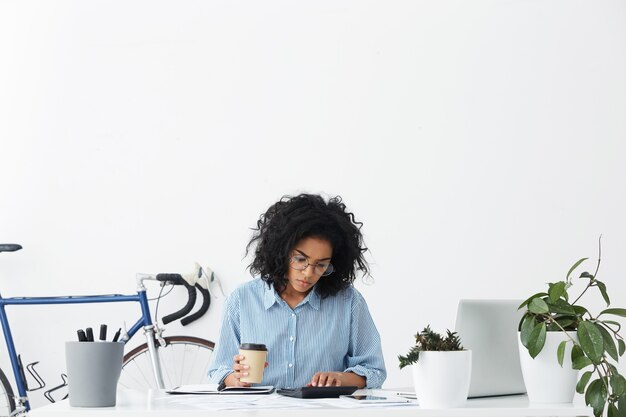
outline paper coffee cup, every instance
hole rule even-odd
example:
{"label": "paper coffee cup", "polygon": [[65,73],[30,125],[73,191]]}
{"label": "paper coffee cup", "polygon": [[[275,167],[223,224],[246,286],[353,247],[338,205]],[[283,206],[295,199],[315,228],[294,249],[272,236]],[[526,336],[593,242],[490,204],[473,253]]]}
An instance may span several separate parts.
{"label": "paper coffee cup", "polygon": [[267,357],[267,349],[264,344],[242,343],[239,347],[239,354],[244,356],[245,358],[238,363],[250,366],[246,371],[249,375],[241,378],[240,379],[241,382],[252,383],[259,383],[262,381],[265,364]]}

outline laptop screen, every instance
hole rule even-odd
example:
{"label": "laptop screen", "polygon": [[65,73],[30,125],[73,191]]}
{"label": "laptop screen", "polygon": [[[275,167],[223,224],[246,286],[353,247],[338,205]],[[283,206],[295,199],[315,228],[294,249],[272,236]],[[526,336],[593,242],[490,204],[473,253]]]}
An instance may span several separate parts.
{"label": "laptop screen", "polygon": [[472,350],[472,373],[469,392],[469,397],[478,397],[502,395],[521,394],[526,392],[521,370],[518,348],[518,325],[524,312],[517,309],[523,300],[463,300],[459,301],[455,328],[465,349]]}

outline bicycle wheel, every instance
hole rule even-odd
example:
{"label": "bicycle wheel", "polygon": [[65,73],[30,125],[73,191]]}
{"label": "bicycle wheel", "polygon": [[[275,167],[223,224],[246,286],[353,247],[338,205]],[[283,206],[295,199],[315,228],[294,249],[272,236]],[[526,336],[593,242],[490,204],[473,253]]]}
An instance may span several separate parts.
{"label": "bicycle wheel", "polygon": [[[199,384],[208,382],[207,373],[214,347],[214,343],[204,339],[188,336],[171,336],[164,338],[166,345],[163,347],[155,340],[161,365],[165,388],[169,389],[186,384]],[[154,379],[151,360],[146,342],[125,354],[119,384],[127,388],[144,390],[149,388],[157,389]]]}
{"label": "bicycle wheel", "polygon": [[0,416],[10,416],[15,410],[15,401],[13,391],[6,376],[0,368]]}

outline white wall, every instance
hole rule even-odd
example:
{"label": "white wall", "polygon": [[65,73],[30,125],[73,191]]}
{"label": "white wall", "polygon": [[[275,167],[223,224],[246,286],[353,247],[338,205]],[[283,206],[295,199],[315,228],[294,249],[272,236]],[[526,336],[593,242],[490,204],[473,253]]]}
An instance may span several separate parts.
{"label": "white wall", "polygon": [[[389,375],[386,387],[411,386],[409,371],[398,371],[396,356],[407,351],[414,333],[429,323],[440,330],[453,326],[458,298],[521,298],[544,288],[546,282],[562,279],[569,266],[581,256],[596,257],[597,237],[604,234],[602,275],[617,306],[625,306],[626,196],[626,2],[615,0],[333,1],[6,1],[0,1],[0,241],[23,243],[22,253],[0,255],[1,289],[3,296],[133,292],[135,272],[187,271],[195,260],[211,266],[229,291],[249,278],[243,251],[258,215],[280,196],[304,191],[340,194],[364,225],[375,284],[356,284],[365,295],[381,333]],[[8,308],[25,361],[38,360],[49,385],[56,385],[64,365],[62,341],[74,338],[75,328],[107,322],[114,328],[136,312],[133,308],[88,307]],[[215,301],[208,316],[185,331],[216,340],[222,300]],[[6,368],[6,354],[2,351],[0,364]],[[170,325],[169,335],[182,331]]]}

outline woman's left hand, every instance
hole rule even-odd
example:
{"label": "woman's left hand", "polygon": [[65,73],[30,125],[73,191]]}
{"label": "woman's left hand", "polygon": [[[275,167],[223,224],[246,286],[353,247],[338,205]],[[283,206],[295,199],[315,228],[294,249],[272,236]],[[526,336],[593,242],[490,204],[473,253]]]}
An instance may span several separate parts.
{"label": "woman's left hand", "polygon": [[346,374],[343,372],[318,372],[314,374],[311,380],[306,386],[339,386],[343,385],[344,377]]}
{"label": "woman's left hand", "polygon": [[326,386],[356,386],[363,389],[366,385],[366,378],[351,372],[316,372],[313,376],[310,382],[305,386],[319,386],[317,387]]}

